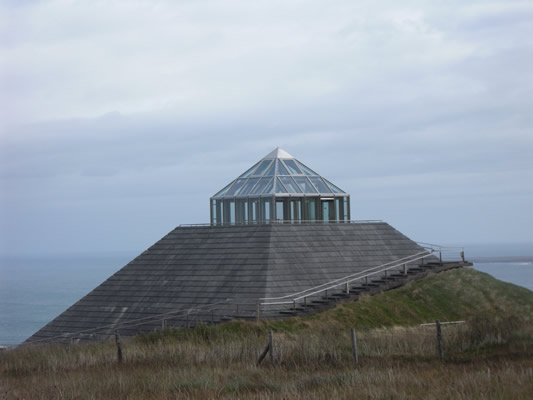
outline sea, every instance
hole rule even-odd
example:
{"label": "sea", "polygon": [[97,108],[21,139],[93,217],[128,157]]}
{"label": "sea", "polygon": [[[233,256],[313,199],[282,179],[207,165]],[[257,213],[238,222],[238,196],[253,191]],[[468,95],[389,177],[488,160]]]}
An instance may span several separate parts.
{"label": "sea", "polygon": [[[140,251],[93,254],[79,254],[16,256],[0,256],[0,346],[14,346],[22,342],[133,259]],[[475,263],[474,268],[491,275],[500,280],[518,285],[533,291],[533,244],[499,245],[492,244],[464,246],[466,257],[484,259]],[[527,261],[516,261],[513,257],[530,257]],[[499,257],[494,261],[486,258]],[[509,260],[500,260],[506,257]]]}

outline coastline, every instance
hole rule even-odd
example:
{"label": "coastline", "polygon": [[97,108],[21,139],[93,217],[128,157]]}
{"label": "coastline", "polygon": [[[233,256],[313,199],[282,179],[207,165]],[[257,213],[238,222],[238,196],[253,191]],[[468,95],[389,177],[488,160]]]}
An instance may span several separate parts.
{"label": "coastline", "polygon": [[472,262],[487,263],[533,263],[533,256],[506,256],[504,257],[468,257],[468,260]]}

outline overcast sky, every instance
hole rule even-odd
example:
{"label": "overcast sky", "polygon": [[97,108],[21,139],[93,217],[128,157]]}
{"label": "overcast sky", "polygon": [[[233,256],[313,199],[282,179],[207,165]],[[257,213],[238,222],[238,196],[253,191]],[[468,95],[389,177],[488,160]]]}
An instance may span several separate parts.
{"label": "overcast sky", "polygon": [[0,253],[142,251],[179,224],[209,222],[208,198],[278,145],[351,194],[352,219],[382,219],[415,240],[442,243],[533,242],[533,3],[529,1],[367,1],[215,0],[149,1],[2,0],[0,8]]}

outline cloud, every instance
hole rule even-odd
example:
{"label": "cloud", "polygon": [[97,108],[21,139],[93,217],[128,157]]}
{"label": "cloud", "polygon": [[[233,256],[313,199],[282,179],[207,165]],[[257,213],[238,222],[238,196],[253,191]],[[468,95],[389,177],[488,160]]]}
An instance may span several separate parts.
{"label": "cloud", "polygon": [[[439,4],[417,1],[398,2],[248,1],[96,1],[52,0],[2,3],[0,26],[0,211],[3,246],[23,249],[24,238],[31,238],[34,248],[59,247],[63,240],[77,248],[132,248],[121,236],[140,230],[137,248],[153,241],[154,232],[168,230],[179,223],[207,221],[207,198],[276,146],[281,146],[353,195],[354,218],[378,218],[411,226],[416,237],[435,234],[422,222],[411,222],[423,215],[445,225],[455,215],[472,224],[466,236],[497,240],[524,237],[533,215],[524,205],[533,198],[528,182],[533,180],[533,138],[531,134],[533,101],[533,27],[528,23],[533,7],[525,1],[463,2],[457,0]],[[489,218],[509,214],[516,222],[510,230],[500,216],[493,232],[485,226],[476,229],[481,211]],[[84,225],[91,242],[84,243],[65,233]],[[441,235],[445,241],[454,241],[452,229]],[[43,234],[53,224],[58,234]],[[108,226],[99,239],[102,224]],[[443,216],[434,217],[436,207]]]}

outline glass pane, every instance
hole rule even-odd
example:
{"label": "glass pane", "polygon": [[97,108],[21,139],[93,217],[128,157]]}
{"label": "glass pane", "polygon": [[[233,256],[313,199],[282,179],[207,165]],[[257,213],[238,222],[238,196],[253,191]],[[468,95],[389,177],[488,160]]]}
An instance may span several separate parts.
{"label": "glass pane", "polygon": [[345,193],[344,191],[339,188],[338,187],[327,180],[323,178],[323,179],[330,188],[333,193]]}
{"label": "glass pane", "polygon": [[307,218],[309,221],[313,221],[316,220],[316,203],[314,199],[306,199],[306,205],[307,211],[306,209],[307,214]]}
{"label": "glass pane", "polygon": [[266,171],[263,176],[273,176],[275,173],[275,162],[272,162],[270,165],[270,166]]}
{"label": "glass pane", "polygon": [[253,200],[251,200],[251,220],[254,224],[259,218],[258,214],[259,206],[259,200],[255,199]]}
{"label": "glass pane", "polygon": [[212,200],[211,215],[211,223],[212,225],[216,225],[217,221],[216,202],[216,200]]}
{"label": "glass pane", "polygon": [[329,201],[323,201],[322,204],[322,220],[326,222],[329,221]]}
{"label": "glass pane", "polygon": [[280,160],[278,160],[278,175],[290,175],[290,174],[286,168]]}
{"label": "glass pane", "polygon": [[264,222],[268,222],[270,220],[271,216],[271,200],[269,199],[265,199],[262,201],[263,205],[263,220]]}
{"label": "glass pane", "polygon": [[293,178],[299,186],[303,192],[304,193],[317,193],[316,189],[311,184],[307,177],[299,176],[295,176]]}
{"label": "glass pane", "polygon": [[271,160],[263,160],[259,165],[255,171],[254,171],[253,175],[262,175],[271,163]]}
{"label": "glass pane", "polygon": [[276,219],[279,220],[284,220],[284,203],[281,201],[276,201]]}
{"label": "glass pane", "polygon": [[235,216],[235,203],[234,201],[230,201],[229,204],[229,220],[230,224],[235,224],[236,221]]}
{"label": "glass pane", "polygon": [[298,165],[303,172],[308,175],[312,176],[316,176],[319,175],[312,170],[300,162],[298,162]]}
{"label": "glass pane", "polygon": [[316,188],[318,189],[319,193],[331,193],[331,190],[325,183],[321,178],[312,176],[314,177],[309,177],[309,178]]}
{"label": "glass pane", "polygon": [[273,194],[274,182],[274,178],[269,178],[270,180],[265,189],[261,194]]}
{"label": "glass pane", "polygon": [[259,178],[249,178],[245,185],[242,188],[238,193],[238,195],[245,195],[249,194],[252,189],[257,183],[259,180]]}
{"label": "glass pane", "polygon": [[259,179],[259,181],[256,186],[251,189],[251,190],[248,194],[252,195],[253,194],[261,194],[267,185],[271,182],[273,178],[250,178],[253,179]]}
{"label": "glass pane", "polygon": [[240,179],[236,180],[233,186],[226,192],[226,196],[234,196],[237,191],[243,186],[246,181],[246,179]]}
{"label": "glass pane", "polygon": [[238,178],[245,178],[251,175],[258,165],[260,163],[256,163],[256,164],[243,174]]}
{"label": "glass pane", "polygon": [[348,201],[348,197],[344,197],[344,220],[347,221],[349,220],[349,215],[348,208],[349,206]]}
{"label": "glass pane", "polygon": [[213,197],[222,197],[228,190],[234,182],[235,181],[233,181],[221,190],[214,195]]}
{"label": "glass pane", "polygon": [[275,192],[278,193],[288,193],[287,189],[285,187],[281,182],[279,176],[277,179],[276,189]]}
{"label": "glass pane", "polygon": [[283,176],[278,178],[289,192],[290,193],[301,193],[301,191],[299,187],[295,184],[293,179],[289,176]]}
{"label": "glass pane", "polygon": [[286,167],[290,170],[291,174],[294,174],[301,175],[302,173],[298,167],[297,166],[295,161],[293,160],[287,159],[289,160],[284,160],[284,163]]}

